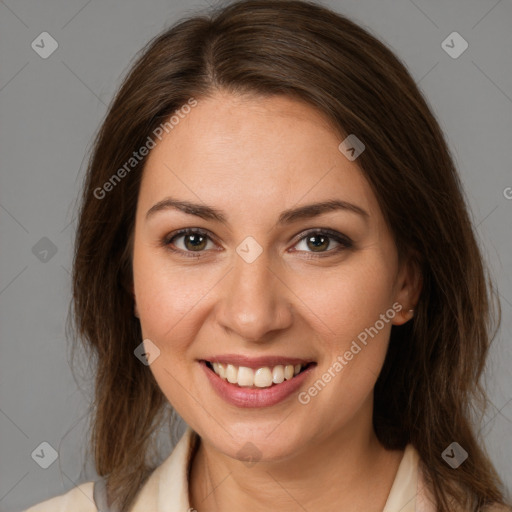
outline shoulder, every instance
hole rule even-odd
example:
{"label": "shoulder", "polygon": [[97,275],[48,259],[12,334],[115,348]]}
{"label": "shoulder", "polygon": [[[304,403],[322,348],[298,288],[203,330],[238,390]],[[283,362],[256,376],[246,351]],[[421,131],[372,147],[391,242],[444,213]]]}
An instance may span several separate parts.
{"label": "shoulder", "polygon": [[94,482],[90,481],[77,486],[65,493],[54,497],[39,503],[25,510],[24,512],[68,512],[71,510],[74,512],[97,512],[93,497],[93,490]]}
{"label": "shoulder", "polygon": [[[437,508],[436,501],[432,492],[426,482],[426,468],[417,455],[418,465],[417,478],[416,512],[434,512]],[[483,512],[512,512],[512,507],[495,503],[486,506],[480,510]],[[449,508],[454,512],[466,512],[466,509],[463,509],[461,505],[452,501]],[[410,449],[413,450],[417,453],[416,448]]]}
{"label": "shoulder", "polygon": [[[188,485],[187,478],[190,461],[198,442],[198,436],[192,429],[188,427],[170,455],[153,471],[141,488],[131,510],[133,512],[144,512],[162,510],[180,510],[187,511],[190,507],[188,503]],[[90,481],[77,486],[66,493],[37,504],[22,512],[98,512],[98,507],[104,511],[104,480],[100,478],[97,482],[95,490],[95,481]]]}

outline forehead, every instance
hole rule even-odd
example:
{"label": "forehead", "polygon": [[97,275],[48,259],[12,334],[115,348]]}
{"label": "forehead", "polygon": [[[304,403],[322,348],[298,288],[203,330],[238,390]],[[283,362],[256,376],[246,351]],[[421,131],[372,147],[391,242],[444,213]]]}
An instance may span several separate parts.
{"label": "forehead", "polygon": [[359,206],[369,211],[376,209],[376,201],[367,182],[357,164],[348,160],[338,149],[341,137],[323,114],[306,103],[284,96],[260,97],[218,93],[211,97],[202,100],[167,133],[151,152],[146,163],[140,191],[139,202],[146,210],[167,195],[213,204],[225,209],[228,204],[241,211],[262,212],[263,205],[271,211],[279,211],[296,203],[330,199],[335,196],[342,200],[357,199]]}

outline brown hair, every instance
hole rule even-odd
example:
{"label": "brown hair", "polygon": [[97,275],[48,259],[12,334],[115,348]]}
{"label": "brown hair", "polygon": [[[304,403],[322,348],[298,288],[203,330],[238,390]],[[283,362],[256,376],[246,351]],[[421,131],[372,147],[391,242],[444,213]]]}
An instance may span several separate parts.
{"label": "brown hair", "polygon": [[[276,95],[283,94],[305,101],[324,114],[345,136],[354,132],[367,148],[357,159],[393,232],[400,255],[417,254],[424,284],[413,321],[392,329],[388,354],[375,388],[374,427],[379,440],[389,449],[402,449],[411,442],[420,454],[439,511],[449,511],[451,499],[465,510],[480,511],[493,502],[504,504],[503,487],[472,426],[476,412],[485,410],[486,396],[480,381],[491,340],[492,327],[499,325],[492,291],[468,215],[462,187],[440,127],[410,74],[396,56],[370,33],[344,17],[317,4],[294,0],[247,0],[181,21],[151,41],[133,66],[110,107],[96,139],[83,188],[73,270],[74,330],[95,359],[95,396],[91,440],[98,474],[108,476],[109,501],[127,511],[155,465],[149,457],[168,404],[151,373],[132,353],[142,340],[139,320],[134,317],[131,272],[132,235],[139,188],[145,157],[101,199],[97,192],[165,120],[191,98],[203,99],[218,89],[240,94]],[[456,471],[447,465],[440,455],[452,441],[457,441],[470,455]]]}

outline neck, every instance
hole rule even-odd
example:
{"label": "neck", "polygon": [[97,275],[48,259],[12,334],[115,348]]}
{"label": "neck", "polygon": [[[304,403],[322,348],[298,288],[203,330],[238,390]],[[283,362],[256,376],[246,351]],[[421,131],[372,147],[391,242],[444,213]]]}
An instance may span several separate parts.
{"label": "neck", "polygon": [[331,433],[302,447],[285,460],[259,461],[252,465],[226,456],[211,445],[201,440],[191,464],[189,491],[191,507],[201,512],[216,512],[228,510],[250,510],[256,512],[278,509],[282,512],[296,511],[301,509],[318,512],[337,510],[349,511],[382,512],[404,451],[388,451],[379,442],[372,428],[370,411],[369,420]]}

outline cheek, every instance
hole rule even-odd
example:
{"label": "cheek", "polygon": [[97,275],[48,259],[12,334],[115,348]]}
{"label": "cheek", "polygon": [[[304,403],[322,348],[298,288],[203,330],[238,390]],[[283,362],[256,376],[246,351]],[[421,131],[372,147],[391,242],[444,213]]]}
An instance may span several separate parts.
{"label": "cheek", "polygon": [[194,315],[193,307],[200,299],[200,286],[196,289],[183,273],[169,268],[163,259],[150,250],[140,246],[134,250],[133,269],[134,285],[143,339],[148,339],[157,346],[160,351],[159,356],[150,364],[149,369],[169,402],[182,414],[188,415],[190,404],[185,391],[192,377],[190,371],[187,351],[196,333],[192,330],[197,328],[197,319]]}
{"label": "cheek", "polygon": [[[364,257],[354,257],[350,263],[324,273],[315,280],[308,279],[296,282],[295,290],[314,315],[310,313],[309,317],[314,324],[319,326],[319,330],[325,332],[335,349],[342,349],[345,343],[356,337],[367,328],[371,327],[393,304],[393,280],[394,270],[387,262],[376,255],[369,254]],[[313,287],[312,282],[317,283]],[[323,323],[324,327],[320,328]]]}
{"label": "cheek", "polygon": [[321,338],[323,353],[321,375],[322,381],[328,381],[324,398],[326,402],[345,404],[351,403],[356,407],[372,390],[385,358],[393,319],[396,313],[393,307],[393,268],[386,260],[369,253],[367,258],[354,259],[353,263],[330,274],[324,281],[325,285],[314,294],[305,283],[298,293],[314,314],[309,313],[309,324],[315,326],[314,329],[324,333]]}
{"label": "cheek", "polygon": [[174,335],[181,329],[182,321],[190,315],[194,307],[212,286],[208,286],[208,277],[205,272],[199,280],[197,274],[193,275],[182,267],[171,266],[165,256],[156,254],[143,248],[134,252],[134,260],[133,264],[134,284],[141,324],[144,336],[163,341],[170,335]]}
{"label": "cheek", "polygon": [[[380,307],[379,301],[362,299],[357,302],[358,296],[355,292],[352,298],[363,308],[363,312],[354,309],[354,303],[347,304],[347,311],[333,310],[329,320],[332,331],[328,337],[323,336],[322,357],[315,378],[299,397],[300,403],[309,408],[308,418],[319,431],[327,429],[334,430],[348,423],[357,416],[360,410],[363,415],[368,413],[368,408],[376,382],[386,356],[391,325],[392,308]],[[386,321],[381,319],[380,314],[385,314]],[[386,311],[390,312],[386,318]]]}

